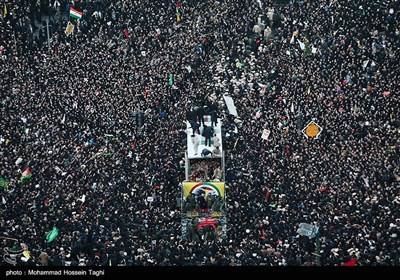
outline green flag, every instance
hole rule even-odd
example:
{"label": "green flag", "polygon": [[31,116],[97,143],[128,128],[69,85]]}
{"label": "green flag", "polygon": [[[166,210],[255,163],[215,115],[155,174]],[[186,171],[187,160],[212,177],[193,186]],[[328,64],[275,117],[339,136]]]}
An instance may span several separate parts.
{"label": "green flag", "polygon": [[309,44],[305,44],[304,56],[309,56],[311,54],[311,50]]}
{"label": "green flag", "polygon": [[239,61],[236,63],[236,67],[240,69],[241,68],[244,66],[245,66],[245,64]]}
{"label": "green flag", "polygon": [[0,187],[7,188],[8,184],[8,180],[4,179],[6,178],[1,178],[0,176]]}
{"label": "green flag", "polygon": [[305,57],[310,55],[311,53],[310,43],[306,38],[304,41],[304,47],[303,52],[304,50],[304,55]]}
{"label": "green flag", "polygon": [[47,234],[46,239],[47,243],[49,243],[53,241],[58,235],[59,233],[57,228],[55,227]]}
{"label": "green flag", "polygon": [[172,86],[173,84],[173,74],[170,74],[169,81],[169,85]]}

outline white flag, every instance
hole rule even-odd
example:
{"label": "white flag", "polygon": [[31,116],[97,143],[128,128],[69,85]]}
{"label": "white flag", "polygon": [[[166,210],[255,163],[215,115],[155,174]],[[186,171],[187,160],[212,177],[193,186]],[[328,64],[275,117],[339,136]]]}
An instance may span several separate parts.
{"label": "white flag", "polygon": [[305,44],[298,39],[297,40],[300,46],[301,50],[304,50],[305,48]]}
{"label": "white flag", "polygon": [[55,1],[53,5],[55,9],[60,6],[60,3],[56,0]]}
{"label": "white flag", "polygon": [[369,62],[369,60],[367,60],[363,62],[363,68],[364,70],[367,66]]}
{"label": "white flag", "polygon": [[317,51],[317,48],[313,47],[312,48],[312,52],[314,55]]}
{"label": "white flag", "polygon": [[293,113],[295,112],[294,106],[294,103],[291,104],[291,110],[290,108],[292,114]]}
{"label": "white flag", "polygon": [[77,200],[82,201],[80,202],[84,203],[86,199],[86,195],[84,194],[81,196],[83,197]]}
{"label": "white flag", "polygon": [[6,201],[4,197],[2,195],[2,204],[4,204],[5,206],[6,202]]}
{"label": "white flag", "polygon": [[19,165],[22,161],[23,159],[20,157],[16,160],[15,165]]}
{"label": "white flag", "polygon": [[295,39],[294,36],[295,38],[294,33],[296,32],[293,32],[290,42],[290,44],[293,44],[295,40]]}

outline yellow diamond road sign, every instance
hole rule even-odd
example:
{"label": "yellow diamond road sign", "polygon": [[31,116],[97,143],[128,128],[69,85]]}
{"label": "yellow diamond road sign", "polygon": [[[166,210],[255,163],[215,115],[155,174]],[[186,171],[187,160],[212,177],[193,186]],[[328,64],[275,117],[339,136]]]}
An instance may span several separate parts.
{"label": "yellow diamond road sign", "polygon": [[306,137],[315,138],[317,139],[322,131],[323,130],[318,124],[313,121],[311,121],[302,131],[303,133]]}

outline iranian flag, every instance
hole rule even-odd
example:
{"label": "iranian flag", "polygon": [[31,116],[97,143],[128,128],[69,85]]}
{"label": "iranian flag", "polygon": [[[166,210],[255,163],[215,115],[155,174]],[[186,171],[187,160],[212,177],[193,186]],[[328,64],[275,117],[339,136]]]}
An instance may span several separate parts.
{"label": "iranian flag", "polygon": [[24,183],[31,178],[31,173],[29,168],[27,168],[22,174],[20,180],[19,178],[19,183],[23,184]]}
{"label": "iranian flag", "polygon": [[72,7],[70,8],[70,12],[69,16],[74,18],[81,19],[83,14],[83,12],[80,12],[76,10]]}

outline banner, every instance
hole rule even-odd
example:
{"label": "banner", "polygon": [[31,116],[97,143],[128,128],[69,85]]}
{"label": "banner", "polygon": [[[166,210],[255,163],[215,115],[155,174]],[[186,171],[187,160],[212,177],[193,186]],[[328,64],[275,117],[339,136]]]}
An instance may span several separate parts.
{"label": "banner", "polygon": [[262,139],[266,140],[268,139],[270,134],[270,130],[265,128],[263,131],[263,132],[261,136]]}
{"label": "banner", "polygon": [[74,29],[74,25],[70,22],[69,21],[65,30],[65,34],[68,36],[69,36],[73,33]]}
{"label": "banner", "polygon": [[238,115],[236,108],[234,104],[234,102],[232,98],[232,97],[224,95],[223,97],[224,99],[230,114],[231,114],[237,117]]}
{"label": "banner", "polygon": [[224,198],[225,194],[225,187],[223,182],[184,182],[183,185],[183,194],[184,198],[186,198],[191,194],[195,194],[195,195],[199,194],[204,193],[206,198],[209,194],[213,194],[218,196]]}

